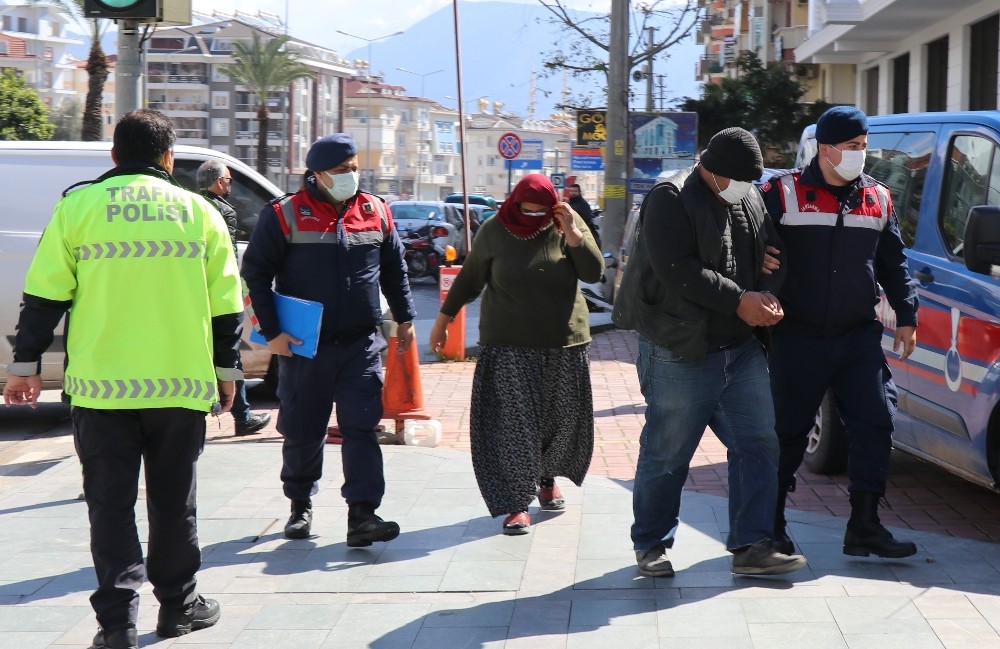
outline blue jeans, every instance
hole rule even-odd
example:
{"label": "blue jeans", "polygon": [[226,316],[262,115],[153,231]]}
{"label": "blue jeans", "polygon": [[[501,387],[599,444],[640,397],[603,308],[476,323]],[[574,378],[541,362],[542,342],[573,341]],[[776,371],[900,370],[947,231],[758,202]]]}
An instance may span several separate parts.
{"label": "blue jeans", "polygon": [[245,381],[241,380],[235,382],[235,391],[233,403],[230,411],[236,423],[246,423],[249,419],[252,413],[247,399],[246,392]]}
{"label": "blue jeans", "polygon": [[630,531],[635,550],[648,551],[662,542],[666,547],[672,547],[678,519],[682,491],[693,455],[708,425],[728,450],[730,532],[726,542],[728,550],[736,550],[772,536],[777,492],[777,468],[779,452],[766,360],[760,343],[755,339],[740,345],[709,352],[701,363],[696,365],[640,336],[637,366],[642,392],[647,403],[646,420],[640,439],[640,449],[633,493],[634,523]]}

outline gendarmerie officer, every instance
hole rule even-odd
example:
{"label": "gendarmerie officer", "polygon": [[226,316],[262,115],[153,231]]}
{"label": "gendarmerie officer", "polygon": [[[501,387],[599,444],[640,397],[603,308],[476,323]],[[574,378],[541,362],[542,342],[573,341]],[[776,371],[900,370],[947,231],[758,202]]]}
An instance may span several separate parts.
{"label": "gendarmerie officer", "polygon": [[769,365],[780,449],[779,484],[775,535],[788,553],[794,547],[785,530],[784,508],[788,492],[795,489],[795,472],[801,464],[817,411],[827,390],[831,390],[851,438],[848,464],[851,513],[842,550],[848,555],[902,558],[917,552],[914,543],[897,541],[878,519],[877,508],[886,487],[897,394],[883,351],[883,324],[875,318],[880,285],[897,317],[892,349],[902,349],[900,360],[905,359],[915,348],[918,301],[915,286],[908,273],[906,258],[889,190],[864,172],[868,126],[865,113],[851,106],[838,106],[825,111],[816,124],[817,155],[802,172],[791,172],[771,179],[762,187],[766,204],[786,248],[787,277],[778,295],[786,315],[774,328]]}
{"label": "gendarmerie officer", "polygon": [[[349,135],[337,133],[317,140],[308,151],[303,186],[299,191],[269,204],[262,212],[243,258],[243,275],[248,288],[255,322],[280,362],[278,431],[284,436],[282,478],[285,496],[291,500],[291,514],[284,531],[287,538],[307,538],[311,532],[313,495],[318,491],[328,424],[334,402],[341,434],[344,481],[341,492],[349,507],[347,545],[356,548],[395,538],[400,531],[397,523],[384,521],[375,514],[385,490],[382,457],[375,429],[383,414],[380,352],[387,345],[378,328],[382,320],[379,289],[384,293],[398,327],[398,351],[403,352],[411,345],[414,313],[400,238],[392,225],[390,210],[380,197],[359,191],[357,147]],[[279,293],[322,303],[323,311],[317,355],[312,359],[290,353],[289,344],[298,342],[278,324],[271,283]]]}

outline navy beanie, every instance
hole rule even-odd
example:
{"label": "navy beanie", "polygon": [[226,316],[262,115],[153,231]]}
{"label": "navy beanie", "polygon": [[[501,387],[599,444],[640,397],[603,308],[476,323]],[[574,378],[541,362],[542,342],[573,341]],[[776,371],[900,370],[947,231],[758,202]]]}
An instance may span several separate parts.
{"label": "navy beanie", "polygon": [[720,131],[711,138],[706,149],[701,155],[700,161],[703,167],[714,174],[737,181],[749,182],[759,179],[763,172],[763,158],[758,143],[752,134],[740,127],[732,127]]}
{"label": "navy beanie", "polygon": [[852,106],[836,106],[829,109],[822,114],[817,122],[815,133],[817,143],[824,144],[839,144],[853,139],[868,132],[869,128],[865,113]]}
{"label": "navy beanie", "polygon": [[348,159],[357,154],[357,147],[355,141],[350,135],[343,133],[336,133],[316,140],[311,146],[306,156],[306,167],[313,172],[324,171],[336,167]]}

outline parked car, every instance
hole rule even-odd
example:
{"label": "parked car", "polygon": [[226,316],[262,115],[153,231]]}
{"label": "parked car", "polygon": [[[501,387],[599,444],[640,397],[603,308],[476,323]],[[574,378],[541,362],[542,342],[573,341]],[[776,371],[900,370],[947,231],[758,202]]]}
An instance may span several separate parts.
{"label": "parked car", "polygon": [[[432,232],[436,245],[442,248],[449,245],[454,246],[459,260],[464,259],[467,253],[464,210],[462,205],[449,204],[442,201],[395,201],[390,204],[394,223],[401,236],[405,238],[409,232],[421,229],[428,225],[432,226]],[[473,236],[478,229],[482,212],[475,209],[484,207],[470,205],[473,219],[472,226]]]}
{"label": "parked car", "polygon": [[[499,208],[499,204],[492,196],[477,194],[468,194],[468,201],[471,207],[473,205],[483,206],[486,208],[483,212],[483,219],[493,216]],[[462,193],[453,193],[445,197],[444,202],[465,205]]]}
{"label": "parked car", "polygon": [[[900,395],[893,445],[977,484],[1000,491],[1000,280],[996,271],[1000,266],[1000,111],[876,115],[868,118],[870,127],[865,171],[889,188],[906,248],[909,271],[918,284],[919,301],[917,348],[907,360],[901,362],[892,350],[895,315],[884,296],[875,311],[886,327],[882,343]],[[823,474],[846,468],[847,437],[834,400],[829,394],[822,406],[806,452],[806,467]]]}

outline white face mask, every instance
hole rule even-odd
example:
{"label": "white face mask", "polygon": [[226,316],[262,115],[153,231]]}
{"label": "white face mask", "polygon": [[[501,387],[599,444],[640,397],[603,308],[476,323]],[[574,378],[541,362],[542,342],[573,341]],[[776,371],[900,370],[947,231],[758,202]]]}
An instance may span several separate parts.
{"label": "white face mask", "polygon": [[842,150],[842,160],[840,164],[832,166],[837,174],[845,180],[849,182],[858,178],[863,171],[866,158],[866,152],[859,150]]}
{"label": "white face mask", "polygon": [[334,200],[338,202],[342,202],[355,195],[358,190],[360,177],[358,172],[349,172],[333,175],[323,172],[331,180],[331,186],[327,187],[325,183],[321,182],[319,183]]}
{"label": "white face mask", "polygon": [[720,189],[716,176],[712,174],[721,200],[730,204],[737,204],[749,193],[753,185],[749,182],[730,179],[729,184],[725,190]]}

